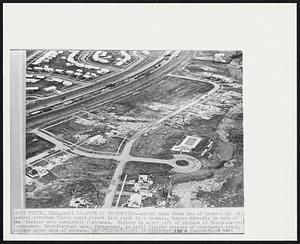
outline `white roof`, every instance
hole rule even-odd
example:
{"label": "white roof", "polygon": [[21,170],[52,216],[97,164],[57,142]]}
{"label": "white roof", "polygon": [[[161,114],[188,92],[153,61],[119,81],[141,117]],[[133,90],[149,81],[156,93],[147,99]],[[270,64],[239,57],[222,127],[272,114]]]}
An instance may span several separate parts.
{"label": "white roof", "polygon": [[187,149],[192,149],[196,147],[201,140],[201,138],[197,137],[188,136],[180,143],[179,147],[180,146]]}
{"label": "white roof", "polygon": [[142,199],[142,196],[139,194],[135,193],[131,195],[129,200],[132,202],[134,202],[141,203]]}

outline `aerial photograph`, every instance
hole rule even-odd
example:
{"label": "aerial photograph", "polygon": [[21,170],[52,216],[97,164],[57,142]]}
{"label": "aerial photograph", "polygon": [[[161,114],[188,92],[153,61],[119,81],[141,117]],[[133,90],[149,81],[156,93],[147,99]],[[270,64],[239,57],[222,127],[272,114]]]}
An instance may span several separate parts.
{"label": "aerial photograph", "polygon": [[26,139],[25,188],[26,208],[217,208],[244,207],[243,121],[243,54],[240,50],[76,50],[26,50]]}

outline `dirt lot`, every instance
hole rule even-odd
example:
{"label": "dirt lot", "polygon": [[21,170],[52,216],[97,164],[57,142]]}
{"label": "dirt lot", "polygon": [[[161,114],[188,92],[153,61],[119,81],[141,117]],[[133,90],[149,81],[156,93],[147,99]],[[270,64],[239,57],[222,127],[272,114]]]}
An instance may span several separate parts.
{"label": "dirt lot", "polygon": [[[78,156],[76,156],[57,166],[52,169],[50,176],[45,176],[38,180],[41,184],[27,195],[26,200],[26,207],[31,208],[58,208],[69,207],[69,202],[72,197],[82,197],[92,205],[90,206],[102,206],[105,194],[116,166],[116,162],[111,160],[95,159]],[[49,181],[48,177],[52,179]]]}
{"label": "dirt lot", "polygon": [[26,159],[37,155],[40,153],[50,149],[54,147],[55,145],[34,134],[30,133],[26,133]]}

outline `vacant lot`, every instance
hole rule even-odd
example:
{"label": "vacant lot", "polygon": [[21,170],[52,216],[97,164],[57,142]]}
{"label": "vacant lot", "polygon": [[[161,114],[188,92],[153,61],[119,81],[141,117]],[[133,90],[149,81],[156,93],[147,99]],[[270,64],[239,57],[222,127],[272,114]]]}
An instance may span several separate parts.
{"label": "vacant lot", "polygon": [[40,153],[50,149],[54,147],[55,145],[36,135],[31,133],[26,133],[26,159],[37,155]]}

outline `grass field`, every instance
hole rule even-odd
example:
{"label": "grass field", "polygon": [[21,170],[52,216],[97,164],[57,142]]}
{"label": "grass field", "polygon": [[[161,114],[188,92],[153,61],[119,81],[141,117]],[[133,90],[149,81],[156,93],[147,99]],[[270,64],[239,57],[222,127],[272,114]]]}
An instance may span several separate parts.
{"label": "grass field", "polygon": [[55,145],[36,135],[31,133],[26,133],[26,159],[37,155],[40,153],[41,153],[54,147]]}

